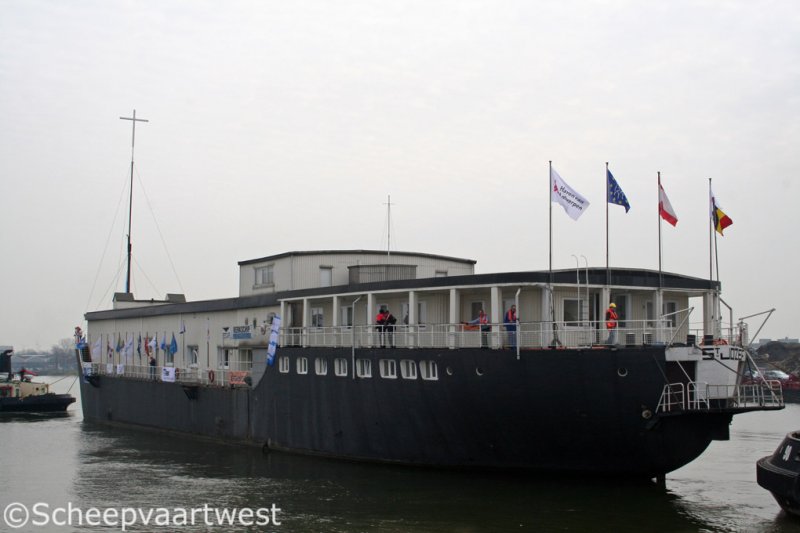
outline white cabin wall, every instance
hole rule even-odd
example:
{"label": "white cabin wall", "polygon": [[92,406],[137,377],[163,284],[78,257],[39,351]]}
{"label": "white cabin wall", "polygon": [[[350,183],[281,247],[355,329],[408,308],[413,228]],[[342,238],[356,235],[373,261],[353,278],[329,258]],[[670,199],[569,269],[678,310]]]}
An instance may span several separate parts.
{"label": "white cabin wall", "polygon": [[[389,257],[381,253],[324,253],[320,254],[301,254],[255,263],[241,265],[239,271],[239,295],[244,296],[310,288],[317,288],[321,286],[320,267],[332,267],[332,286],[349,285],[349,266],[382,264],[417,265],[416,274],[417,279],[435,277],[437,271],[446,271],[449,276],[469,275],[474,274],[474,264],[431,257],[427,257],[410,254],[393,254]],[[255,287],[255,269],[273,264],[274,286]]]}

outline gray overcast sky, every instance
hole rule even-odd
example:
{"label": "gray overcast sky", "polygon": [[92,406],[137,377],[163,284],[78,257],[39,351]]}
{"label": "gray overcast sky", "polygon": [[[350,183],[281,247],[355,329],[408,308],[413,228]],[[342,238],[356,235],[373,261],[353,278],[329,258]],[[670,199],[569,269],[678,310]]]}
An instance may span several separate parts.
{"label": "gray overcast sky", "polygon": [[657,171],[680,220],[677,227],[663,226],[664,270],[708,277],[708,180],[734,224],[718,242],[723,296],[738,317],[777,307],[762,336],[798,336],[798,238],[795,233],[800,139],[800,7],[796,1],[444,1],[144,2],[0,0],[0,145],[1,271],[0,344],[47,349],[82,324],[84,311],[111,307],[111,292],[122,289],[131,127],[118,117],[136,114],[151,121],[137,127],[134,199],[134,294],[139,298],[163,297],[166,292],[184,292],[191,301],[236,295],[239,261],[292,250],[386,247],[386,196],[393,197],[392,248],[476,259],[478,273],[548,268],[548,162],[593,205],[576,223],[554,205],[554,267],[574,268],[573,254],[586,256],[591,266],[605,266],[605,161],[633,205],[629,213],[614,205],[611,211],[611,265],[657,269]]}

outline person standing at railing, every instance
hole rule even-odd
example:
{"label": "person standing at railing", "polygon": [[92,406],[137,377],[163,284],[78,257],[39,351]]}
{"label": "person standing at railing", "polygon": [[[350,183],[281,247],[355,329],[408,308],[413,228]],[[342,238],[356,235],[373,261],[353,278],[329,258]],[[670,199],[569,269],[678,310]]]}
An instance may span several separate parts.
{"label": "person standing at railing", "polygon": [[386,339],[387,344],[392,348],[395,348],[394,334],[395,330],[395,325],[397,320],[389,310],[388,308],[385,310],[384,327]]}
{"label": "person standing at railing", "polygon": [[615,303],[611,302],[606,312],[606,326],[609,333],[607,344],[611,345],[615,345],[617,341],[618,316],[616,311],[616,307]]}
{"label": "person standing at railing", "polygon": [[156,362],[155,358],[151,355],[150,355],[148,364],[149,366],[149,373],[151,381],[156,379]]}
{"label": "person standing at railing", "polygon": [[481,348],[488,348],[488,334],[492,328],[489,324],[489,318],[483,309],[480,309],[478,317],[468,322],[471,325],[479,325],[481,333]]}
{"label": "person standing at railing", "polygon": [[379,335],[380,347],[385,349],[386,345],[387,319],[391,315],[386,308],[381,308],[379,312],[376,316],[377,331]]}
{"label": "person standing at railing", "polygon": [[516,335],[518,316],[517,318],[516,306],[512,305],[509,310],[505,314],[505,318],[504,322],[505,328],[508,333],[508,342],[511,348],[516,350],[517,342]]}

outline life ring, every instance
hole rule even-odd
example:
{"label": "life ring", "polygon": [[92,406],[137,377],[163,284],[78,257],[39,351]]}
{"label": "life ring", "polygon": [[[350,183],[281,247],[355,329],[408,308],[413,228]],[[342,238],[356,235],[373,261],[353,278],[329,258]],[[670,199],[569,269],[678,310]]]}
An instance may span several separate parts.
{"label": "life ring", "polygon": [[215,373],[212,369],[208,370],[208,377],[209,383],[214,383],[215,379]]}

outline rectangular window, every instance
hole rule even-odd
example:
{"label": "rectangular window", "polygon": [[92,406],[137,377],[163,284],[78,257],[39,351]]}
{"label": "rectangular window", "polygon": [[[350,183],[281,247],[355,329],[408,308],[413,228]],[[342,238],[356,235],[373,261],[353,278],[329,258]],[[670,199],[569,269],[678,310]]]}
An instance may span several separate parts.
{"label": "rectangular window", "polygon": [[436,270],[435,273],[435,277],[447,277],[448,274],[447,270]]}
{"label": "rectangular window", "polygon": [[401,375],[403,379],[417,379],[417,369],[415,361],[411,360],[401,360],[400,363],[401,371]]}
{"label": "rectangular window", "polygon": [[235,365],[236,369],[240,371],[248,371],[252,369],[253,361],[253,354],[252,350],[239,350],[240,358],[237,365]]}
{"label": "rectangular window", "polygon": [[663,304],[663,315],[669,315],[665,319],[667,327],[674,328],[677,322],[677,315],[672,313],[674,313],[677,311],[677,302],[671,301],[664,301]]}
{"label": "rectangular window", "polygon": [[396,379],[397,375],[396,360],[390,360],[382,359],[379,362],[380,377],[388,379]]}
{"label": "rectangular window", "polygon": [[477,302],[471,302],[470,307],[470,315],[469,319],[471,320],[479,317],[480,310],[484,310],[486,314],[486,309],[482,300]]}
{"label": "rectangular window", "polygon": [[353,306],[342,306],[340,309],[340,315],[341,325],[349,327],[353,325]]}
{"label": "rectangular window", "polygon": [[308,361],[306,357],[299,357],[296,361],[296,370],[297,374],[308,374]]}
{"label": "rectangular window", "polygon": [[311,326],[320,328],[324,326],[324,321],[323,308],[319,307],[315,307],[311,309]]}
{"label": "rectangular window", "polygon": [[328,364],[326,359],[322,358],[315,358],[315,371],[316,375],[327,375],[328,371]]}
{"label": "rectangular window", "polygon": [[255,280],[254,285],[258,287],[259,286],[269,286],[274,285],[274,265],[266,265],[268,266],[255,267]]}
{"label": "rectangular window", "polygon": [[218,352],[218,367],[221,369],[225,369],[229,368],[231,355],[231,350],[226,348],[220,348]]}
{"label": "rectangular window", "polygon": [[186,348],[187,365],[197,365],[198,361],[199,351],[199,345],[187,345]]}
{"label": "rectangular window", "polygon": [[[424,325],[427,321],[427,307],[426,302],[417,301],[417,325]],[[402,322],[405,324],[409,324],[409,303],[402,303],[401,308]]]}
{"label": "rectangular window", "polygon": [[421,361],[420,364],[420,373],[423,380],[438,380],[438,364],[434,361]]}
{"label": "rectangular window", "polygon": [[336,358],[334,361],[334,368],[336,376],[344,377],[348,375],[347,359],[341,358]]}
{"label": "rectangular window", "polygon": [[332,271],[333,271],[332,267],[328,267],[320,266],[320,287],[328,287],[332,286]]}
{"label": "rectangular window", "polygon": [[279,358],[279,372],[282,373],[288,373],[290,368],[290,364],[289,359],[287,356],[282,356],[280,357]]}
{"label": "rectangular window", "polygon": [[371,369],[371,360],[367,359],[357,359],[356,362],[357,372],[357,376],[361,378],[372,378]]}
{"label": "rectangular window", "polygon": [[578,326],[581,319],[581,314],[580,310],[581,302],[577,299],[563,299],[563,315],[562,319],[566,326]]}

